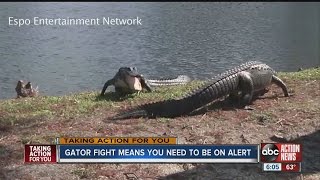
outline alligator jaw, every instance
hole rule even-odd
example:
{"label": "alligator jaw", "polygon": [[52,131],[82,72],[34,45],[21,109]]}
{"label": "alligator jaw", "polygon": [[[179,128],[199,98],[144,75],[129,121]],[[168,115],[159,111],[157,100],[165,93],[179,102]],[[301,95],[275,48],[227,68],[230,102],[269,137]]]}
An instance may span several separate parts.
{"label": "alligator jaw", "polygon": [[125,81],[127,85],[128,87],[129,85],[129,89],[131,89],[135,91],[140,91],[142,90],[142,86],[140,82],[140,79],[136,77],[129,76],[127,77],[126,77]]}

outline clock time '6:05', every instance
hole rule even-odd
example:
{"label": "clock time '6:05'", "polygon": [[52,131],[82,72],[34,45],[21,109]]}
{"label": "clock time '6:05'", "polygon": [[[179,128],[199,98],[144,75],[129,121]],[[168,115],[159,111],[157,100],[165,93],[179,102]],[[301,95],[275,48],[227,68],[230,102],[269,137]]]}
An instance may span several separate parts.
{"label": "clock time '6:05'", "polygon": [[281,163],[264,163],[263,166],[263,171],[281,171]]}

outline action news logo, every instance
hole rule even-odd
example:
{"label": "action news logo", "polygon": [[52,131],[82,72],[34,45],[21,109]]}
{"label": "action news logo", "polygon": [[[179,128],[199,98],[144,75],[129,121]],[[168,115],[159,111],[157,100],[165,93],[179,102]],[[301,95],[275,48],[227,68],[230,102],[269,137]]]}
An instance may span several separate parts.
{"label": "action news logo", "polygon": [[262,144],[261,151],[261,158],[262,162],[272,162],[276,160],[280,153],[278,147],[274,144]]}

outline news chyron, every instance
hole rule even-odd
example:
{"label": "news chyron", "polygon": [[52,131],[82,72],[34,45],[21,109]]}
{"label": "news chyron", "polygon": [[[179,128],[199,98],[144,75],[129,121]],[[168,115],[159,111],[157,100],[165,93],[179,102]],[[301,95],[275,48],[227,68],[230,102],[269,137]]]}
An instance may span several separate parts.
{"label": "news chyron", "polygon": [[260,158],[261,156],[262,167],[263,171],[271,171],[290,172],[301,172],[302,150],[302,145],[300,144],[284,143],[262,143],[261,145]]}
{"label": "news chyron", "polygon": [[301,172],[302,150],[302,145],[294,143],[272,143],[252,144],[206,144],[202,145],[196,144],[178,144],[178,137],[86,137],[58,137],[55,144],[43,145],[45,144],[29,144],[25,145],[25,163],[116,163],[258,163],[262,162],[262,170],[268,172],[268,171],[291,172]]}

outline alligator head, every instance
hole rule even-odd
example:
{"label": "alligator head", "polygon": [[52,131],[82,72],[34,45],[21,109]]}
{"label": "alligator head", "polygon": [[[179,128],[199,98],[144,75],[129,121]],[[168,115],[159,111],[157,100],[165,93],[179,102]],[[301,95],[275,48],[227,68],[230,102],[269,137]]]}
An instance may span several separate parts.
{"label": "alligator head", "polygon": [[117,87],[121,87],[125,89],[128,89],[136,91],[141,91],[142,89],[142,88],[140,80],[141,75],[138,72],[136,67],[121,67],[115,77],[115,86]]}

